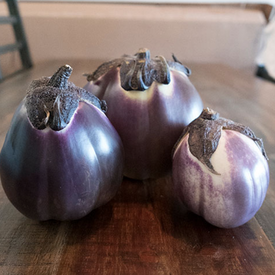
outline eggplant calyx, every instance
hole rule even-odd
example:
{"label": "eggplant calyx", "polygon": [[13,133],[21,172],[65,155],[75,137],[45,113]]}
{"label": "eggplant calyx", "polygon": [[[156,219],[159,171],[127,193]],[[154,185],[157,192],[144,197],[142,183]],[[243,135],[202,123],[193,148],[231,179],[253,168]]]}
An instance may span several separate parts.
{"label": "eggplant calyx", "polygon": [[191,70],[180,62],[174,54],[172,54],[173,61],[168,61],[168,64],[171,70],[172,69],[179,71],[183,73],[187,76],[189,77],[191,74]]}
{"label": "eggplant calyx", "polygon": [[267,155],[265,151],[262,139],[257,138],[253,131],[248,127],[241,124],[225,118],[219,116],[219,114],[211,109],[208,108],[203,110],[200,116],[192,122],[186,127],[177,143],[174,148],[176,148],[182,138],[187,134],[189,134],[188,143],[190,152],[201,162],[213,173],[217,175],[221,175],[216,171],[211,163],[211,158],[218,146],[221,135],[221,130],[231,130],[236,131],[243,134],[251,139],[259,146],[264,157],[268,160]]}
{"label": "eggplant calyx", "polygon": [[218,113],[215,111],[209,108],[207,108],[203,110],[200,116],[202,118],[208,120],[215,120],[219,119],[219,113]]}
{"label": "eggplant calyx", "polygon": [[173,61],[168,61],[162,56],[158,56],[151,58],[149,50],[145,48],[141,48],[135,55],[124,55],[120,58],[109,61],[102,64],[91,74],[83,74],[87,77],[87,81],[97,81],[101,77],[111,70],[115,69],[120,68],[120,84],[123,89],[128,91],[135,90],[142,91],[146,90],[155,82],[162,84],[169,84],[171,80],[170,73],[171,75],[170,69],[178,70],[189,76],[192,72],[186,67],[173,55]]}
{"label": "eggplant calyx", "polygon": [[99,108],[102,112],[107,112],[106,102],[100,100],[90,92],[76,86],[71,82],[68,79],[72,72],[72,68],[68,65],[64,65],[58,69],[56,73],[51,78],[45,77],[38,80],[34,80],[30,85],[25,100],[25,104],[28,117],[33,127],[39,130],[45,129],[48,125],[53,131],[59,131],[65,128],[70,122],[78,106],[80,101],[86,102]]}
{"label": "eggplant calyx", "polygon": [[158,56],[153,59],[150,58],[150,51],[147,49],[140,49],[134,56],[130,57],[125,57],[125,61],[121,63],[120,74],[121,85],[123,89],[129,91],[134,90],[143,91],[148,89],[152,84],[155,81],[161,84],[170,84],[170,70],[168,65],[164,57]]}
{"label": "eggplant calyx", "polygon": [[123,89],[129,91],[135,90],[138,91],[142,91],[146,90],[151,86],[153,82],[157,82],[161,84],[169,84],[171,80],[170,73],[171,75],[170,68],[182,72],[189,77],[192,71],[185,66],[176,58],[174,54],[172,56],[174,61],[168,61],[162,56],[156,56],[155,58],[151,58],[149,50],[145,48],[141,48],[135,55],[124,55],[120,58],[109,61],[102,64],[91,74],[83,74],[87,77],[87,81],[97,81],[101,77],[111,70],[115,69],[120,68],[120,84]]}

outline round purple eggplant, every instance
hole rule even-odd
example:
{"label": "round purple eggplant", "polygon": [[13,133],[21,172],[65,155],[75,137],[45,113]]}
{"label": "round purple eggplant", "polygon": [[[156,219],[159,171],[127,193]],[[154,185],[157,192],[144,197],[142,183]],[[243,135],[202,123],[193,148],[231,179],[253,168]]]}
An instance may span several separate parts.
{"label": "round purple eggplant", "polygon": [[174,57],[174,61],[166,61],[164,57],[160,56],[151,59],[149,50],[145,49],[140,49],[138,53],[133,56],[125,55],[121,58],[102,64],[94,73],[87,76],[88,83],[84,88],[92,92],[101,99],[106,100],[108,107],[106,114],[118,132],[122,140],[125,151],[125,166],[124,175],[131,178],[138,179],[157,178],[166,175],[172,168],[171,152],[182,131],[183,127],[185,127],[201,113],[203,106],[200,96],[188,78],[191,72]]}
{"label": "round purple eggplant", "polygon": [[199,118],[192,122],[184,131],[181,137],[175,147],[173,158],[173,182],[175,197],[179,199],[187,208],[198,215],[202,216],[205,220],[214,225],[221,228],[233,228],[242,225],[251,219],[260,208],[265,198],[269,182],[269,171],[266,154],[261,139],[257,138],[250,128],[243,125],[221,117],[215,112],[209,109],[205,109]]}
{"label": "round purple eggplant", "polygon": [[106,203],[114,197],[122,181],[124,159],[122,141],[104,113],[106,104],[83,89],[77,87],[67,80],[72,71],[71,66],[65,65],[60,68],[51,78],[45,77],[32,82],[26,96],[16,111],[13,118],[0,155],[0,171],[2,184],[7,197],[16,208],[27,217],[37,220],[73,220],[78,219],[86,215],[94,209]]}

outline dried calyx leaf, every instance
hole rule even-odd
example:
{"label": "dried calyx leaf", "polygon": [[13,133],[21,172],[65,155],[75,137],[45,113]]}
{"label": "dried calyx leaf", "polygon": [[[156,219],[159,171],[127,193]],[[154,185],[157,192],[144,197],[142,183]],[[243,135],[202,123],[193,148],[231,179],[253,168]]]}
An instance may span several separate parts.
{"label": "dried calyx leaf", "polygon": [[65,128],[69,123],[74,113],[78,107],[80,100],[96,106],[105,112],[107,108],[105,101],[101,101],[91,93],[83,89],[76,86],[68,80],[72,72],[72,68],[68,65],[64,65],[57,70],[57,71],[51,78],[47,77],[32,81],[27,92],[25,104],[27,111],[28,117],[33,126],[38,129],[41,130],[48,126],[52,129],[57,131]]}
{"label": "dried calyx leaf", "polygon": [[[218,113],[208,108],[202,111],[201,115],[187,126],[184,131],[179,141],[187,134],[189,134],[188,143],[190,152],[200,161],[209,168],[211,172],[218,175],[211,163],[210,159],[216,150],[218,146],[221,135],[221,130],[231,130],[236,131],[248,137],[258,144],[261,149],[263,155],[267,160],[268,158],[263,145],[262,139],[257,138],[251,129],[248,127],[225,118],[219,117]],[[178,143],[177,143],[175,147],[176,148]]]}
{"label": "dried calyx leaf", "polygon": [[141,48],[135,55],[124,55],[120,58],[112,60],[108,62],[102,64],[94,73],[90,74],[86,74],[88,81],[95,81],[112,69],[120,67],[120,83],[122,88],[128,91],[134,90],[143,91],[149,88],[154,81],[163,84],[170,84],[170,69],[174,69],[180,71],[184,73],[188,76],[191,74],[190,70],[179,62],[173,54],[173,61],[168,61],[162,56],[156,56],[155,58],[151,59],[149,50],[145,48]]}

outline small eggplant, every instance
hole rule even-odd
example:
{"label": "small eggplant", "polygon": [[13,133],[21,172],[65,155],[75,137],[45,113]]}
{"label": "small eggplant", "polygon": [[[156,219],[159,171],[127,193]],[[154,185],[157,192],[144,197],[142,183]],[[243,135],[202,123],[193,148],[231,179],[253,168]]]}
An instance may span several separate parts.
{"label": "small eggplant", "polygon": [[243,125],[221,117],[214,111],[209,109],[205,109],[198,119],[194,120],[183,132],[182,136],[179,140],[175,147],[173,158],[173,182],[175,197],[179,199],[187,208],[198,215],[202,216],[205,220],[214,225],[221,228],[233,228],[242,225],[251,219],[260,208],[265,198],[269,182],[269,169],[267,161],[267,156],[261,139],[257,138],[250,128]]}
{"label": "small eggplant", "polygon": [[198,117],[203,108],[203,104],[199,95],[195,88],[189,80],[190,70],[184,66],[173,56],[174,61],[166,61],[164,57],[158,56],[152,59],[150,57],[150,53],[148,49],[141,49],[133,56],[129,55],[125,55],[119,58],[103,64],[92,74],[87,75],[88,82],[84,88],[90,91],[100,98],[106,100],[108,107],[106,114],[118,132],[122,140],[125,151],[125,166],[124,175],[131,178],[138,179],[157,178],[165,175],[171,171],[172,164],[171,155],[172,148],[182,132],[183,127],[187,126],[191,121]]}
{"label": "small eggplant", "polygon": [[7,197],[16,208],[27,217],[40,221],[52,219],[59,220],[74,220],[83,217],[95,208],[107,203],[115,194],[120,186],[123,175],[123,163],[124,159],[123,146],[119,136],[104,113],[107,104],[85,90],[76,86],[68,80],[72,70],[71,66],[65,65],[60,68],[51,78],[45,77],[32,82],[25,97],[15,112],[0,155],[0,171],[2,184]]}

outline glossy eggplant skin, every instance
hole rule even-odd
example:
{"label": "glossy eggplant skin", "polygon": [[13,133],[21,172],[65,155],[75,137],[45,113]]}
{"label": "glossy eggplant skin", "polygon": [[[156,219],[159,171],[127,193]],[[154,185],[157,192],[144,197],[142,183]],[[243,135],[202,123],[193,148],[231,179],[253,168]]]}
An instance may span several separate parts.
{"label": "glossy eggplant skin", "polygon": [[26,108],[23,100],[14,115],[0,155],[0,170],[2,185],[7,196],[13,205],[23,214],[32,219],[41,221],[50,219],[61,220],[73,220],[81,218],[94,209],[108,202],[116,193],[122,181],[124,157],[122,144],[120,138],[104,113],[93,105],[81,101],[74,115],[67,127],[60,131],[54,131],[48,127],[43,130],[38,130],[31,125],[26,113]]}
{"label": "glossy eggplant skin", "polygon": [[220,174],[214,174],[192,154],[189,149],[188,142],[189,134],[185,135],[178,144],[173,157],[173,184],[175,197],[194,213],[201,216],[210,223],[221,228],[233,228],[244,224],[252,218],[260,208],[265,198],[269,182],[269,169],[268,164],[259,147],[253,140],[238,132],[230,130],[223,130],[217,149],[211,159],[214,169]]}
{"label": "glossy eggplant skin", "polygon": [[195,88],[186,75],[182,72],[171,69],[171,79],[170,83],[166,85],[155,82],[145,91],[127,91],[122,88],[120,84],[120,79],[119,68],[114,68],[95,81],[88,82],[84,88],[90,91],[100,99],[104,99],[107,103],[108,109],[106,114],[121,137],[124,146],[125,154],[125,166],[124,175],[130,178],[139,179],[157,178],[165,175],[171,171],[172,161],[171,155],[173,147],[182,132],[183,127],[187,126],[191,121],[198,117],[203,108],[203,104],[199,95]]}

